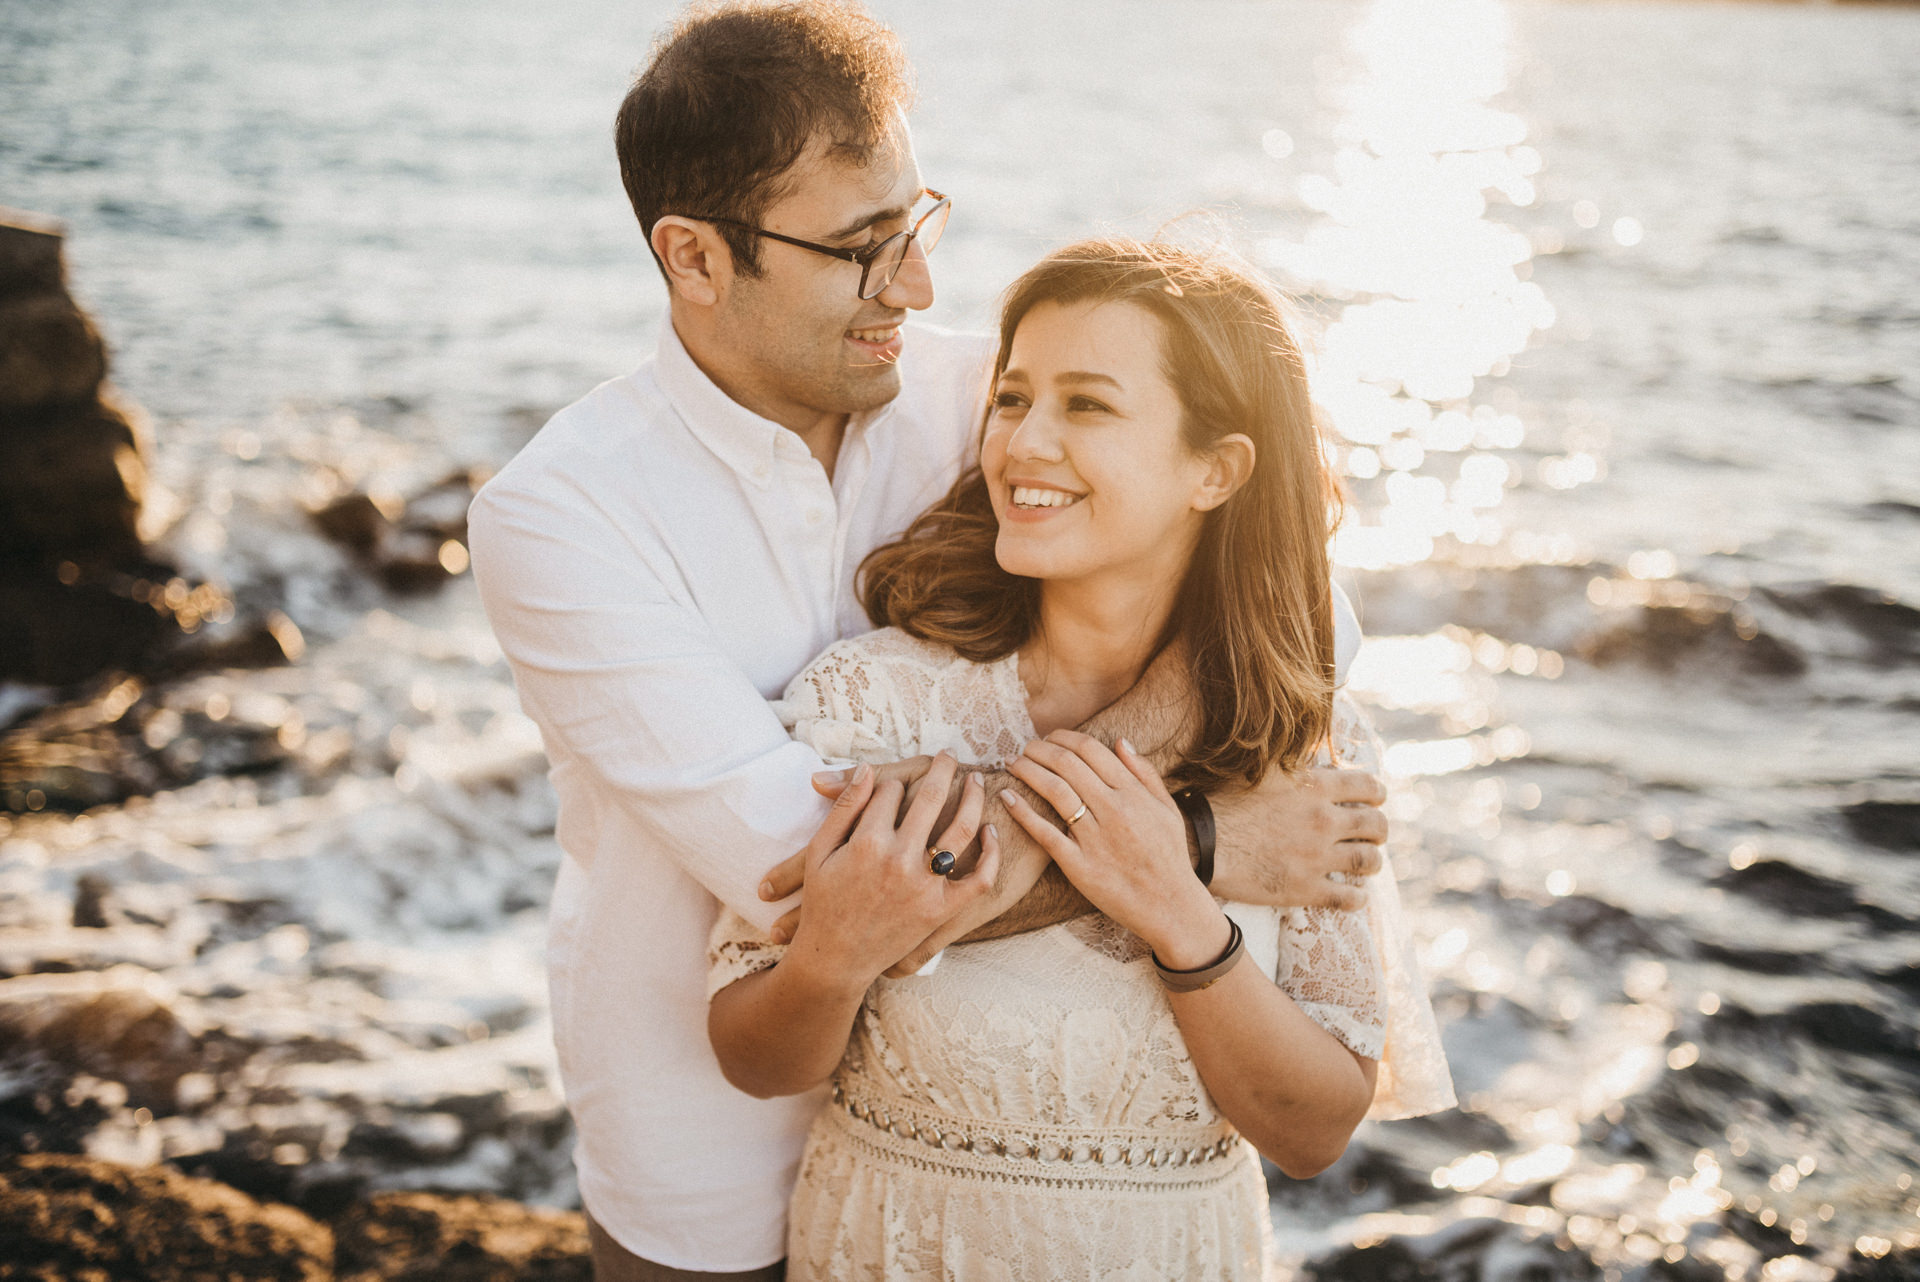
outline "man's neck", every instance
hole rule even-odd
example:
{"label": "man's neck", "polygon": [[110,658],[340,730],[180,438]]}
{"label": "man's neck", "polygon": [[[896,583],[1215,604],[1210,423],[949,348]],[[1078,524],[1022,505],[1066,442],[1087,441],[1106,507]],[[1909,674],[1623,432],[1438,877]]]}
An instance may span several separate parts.
{"label": "man's neck", "polygon": [[670,319],[683,348],[702,373],[730,399],[743,408],[792,432],[802,440],[831,482],[849,415],[815,410],[762,394],[755,388],[753,379],[733,373],[720,353],[703,349],[708,346],[696,336],[689,337],[688,328]]}

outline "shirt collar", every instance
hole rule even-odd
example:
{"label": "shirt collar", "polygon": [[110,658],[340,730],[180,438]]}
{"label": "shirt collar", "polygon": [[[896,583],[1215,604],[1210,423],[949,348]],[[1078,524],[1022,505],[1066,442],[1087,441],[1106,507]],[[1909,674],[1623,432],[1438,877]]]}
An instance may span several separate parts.
{"label": "shirt collar", "polygon": [[[782,439],[790,439],[805,448],[798,435],[742,406],[723,391],[697,365],[678,336],[669,316],[661,324],[654,370],[655,381],[690,430],[728,468],[762,489],[772,484]],[[878,408],[850,416],[841,449],[876,423],[892,414],[897,398]]]}

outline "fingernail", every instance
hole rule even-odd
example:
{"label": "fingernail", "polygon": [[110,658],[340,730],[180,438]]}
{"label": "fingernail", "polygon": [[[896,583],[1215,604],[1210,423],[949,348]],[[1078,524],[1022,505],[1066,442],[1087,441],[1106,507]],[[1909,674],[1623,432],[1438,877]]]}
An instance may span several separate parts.
{"label": "fingernail", "polygon": [[986,837],[991,839],[997,844],[999,839],[996,826],[990,823],[985,826],[985,833]]}
{"label": "fingernail", "polygon": [[1018,794],[1009,789],[998,794],[998,798],[1003,805],[1010,808],[1018,804],[1021,800]]}
{"label": "fingernail", "polygon": [[872,776],[872,767],[868,764],[863,763],[854,770],[851,781],[856,785],[864,784]]}
{"label": "fingernail", "polygon": [[813,783],[822,785],[847,782],[848,772],[844,770],[829,770],[813,773],[812,778]]}
{"label": "fingernail", "polygon": [[1130,754],[1136,751],[1133,746],[1127,738],[1123,737],[1118,740],[1119,747],[1123,749]]}
{"label": "fingernail", "polygon": [[787,932],[783,929],[779,928],[774,928],[769,932],[771,940],[777,944],[785,944],[790,942]]}
{"label": "fingernail", "polygon": [[759,887],[759,896],[764,900],[771,900],[775,898],[774,888],[773,883],[769,880],[764,880]]}

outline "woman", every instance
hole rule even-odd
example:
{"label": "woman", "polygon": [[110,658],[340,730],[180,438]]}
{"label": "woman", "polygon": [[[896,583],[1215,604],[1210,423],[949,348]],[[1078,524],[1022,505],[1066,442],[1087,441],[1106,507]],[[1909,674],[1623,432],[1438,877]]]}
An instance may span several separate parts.
{"label": "woman", "polygon": [[[790,1278],[1261,1278],[1271,1258],[1265,1188],[1254,1148],[1297,1177],[1330,1165],[1375,1100],[1385,1046],[1395,1112],[1451,1103],[1426,1004],[1398,956],[1391,876],[1375,889],[1370,912],[1223,910],[1191,871],[1182,816],[1157,771],[1124,741],[1113,750],[1071,730],[1125,691],[1163,650],[1185,659],[1201,708],[1177,781],[1205,789],[1307,765],[1331,742],[1347,754],[1365,747],[1350,707],[1336,711],[1326,544],[1334,493],[1313,428],[1301,362],[1271,292],[1227,261],[1157,245],[1101,240],[1059,251],[1028,272],[1010,291],[978,468],[863,569],[867,611],[885,629],[832,647],[790,685],[782,707],[793,732],[828,754],[873,762],[938,751],[933,777],[904,820],[924,843],[957,762],[1005,765],[1058,813],[1049,817],[1009,792],[1009,810],[1101,913],[1013,938],[951,948],[931,974],[879,977],[994,875],[998,833],[985,830],[979,868],[960,880],[873,856],[862,835],[898,814],[899,787],[856,775],[875,822],[807,873],[807,912],[784,951],[731,914],[715,925],[709,1032],[728,1078],[760,1093],[799,1093],[832,1078],[832,1097],[810,1135],[790,1216]],[[955,827],[970,832],[985,800],[969,775]]]}

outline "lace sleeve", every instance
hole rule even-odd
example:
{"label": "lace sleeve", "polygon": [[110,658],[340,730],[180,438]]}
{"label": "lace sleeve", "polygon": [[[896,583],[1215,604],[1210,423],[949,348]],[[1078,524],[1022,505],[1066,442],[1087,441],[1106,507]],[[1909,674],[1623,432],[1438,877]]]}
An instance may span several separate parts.
{"label": "lace sleeve", "polygon": [[876,762],[894,760],[914,754],[901,751],[899,719],[889,694],[890,681],[885,666],[875,663],[860,638],[832,645],[791,681],[782,698],[771,705],[794,739],[808,744],[830,762]]}
{"label": "lace sleeve", "polygon": [[1279,966],[1275,978],[1279,986],[1315,1021],[1358,1055],[1379,1060],[1385,1047],[1385,981],[1367,913],[1296,908],[1281,914]]}
{"label": "lace sleeve", "polygon": [[[782,698],[771,705],[794,739],[807,743],[829,762],[885,762],[915,754],[902,740],[902,724],[892,662],[875,648],[875,634],[832,645],[790,682]],[[708,999],[733,982],[775,966],[786,950],[732,910],[723,908],[709,937]]]}
{"label": "lace sleeve", "polygon": [[[1367,882],[1369,902],[1364,913],[1338,914],[1349,921],[1344,937],[1355,938],[1364,930],[1372,957],[1373,1001],[1380,1034],[1376,1056],[1379,1068],[1370,1119],[1383,1120],[1416,1116],[1451,1108],[1456,1102],[1449,1070],[1425,982],[1411,944],[1391,861]],[[1383,773],[1383,747],[1366,714],[1345,691],[1335,695],[1332,743],[1337,763]],[[1310,1014],[1340,1037],[1340,1031],[1304,1002]],[[1357,1020],[1364,1006],[1345,1005]],[[1304,916],[1325,910],[1300,910]]]}
{"label": "lace sleeve", "polygon": [[707,989],[708,999],[732,983],[774,966],[785,952],[785,946],[774,943],[771,938],[733,910],[723,907],[710,934],[708,948],[709,967]]}

